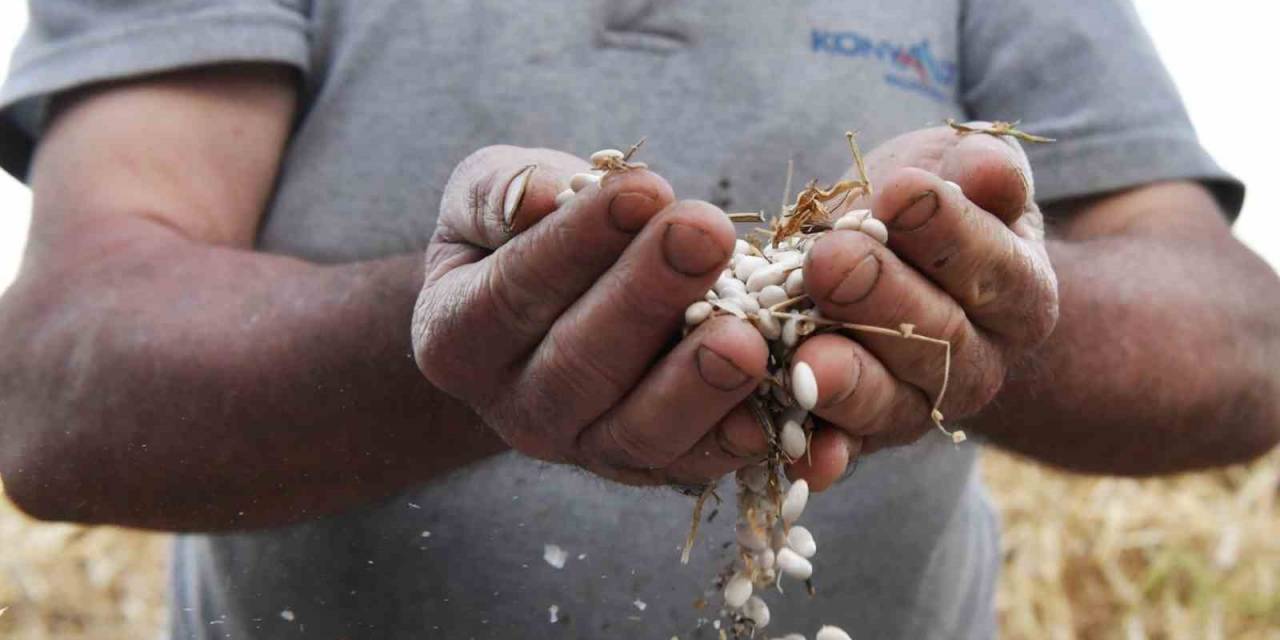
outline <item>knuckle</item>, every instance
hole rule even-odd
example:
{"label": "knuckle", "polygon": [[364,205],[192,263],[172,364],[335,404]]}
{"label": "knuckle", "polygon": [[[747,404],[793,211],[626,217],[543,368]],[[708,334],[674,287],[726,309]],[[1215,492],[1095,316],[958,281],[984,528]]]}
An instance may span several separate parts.
{"label": "knuckle", "polygon": [[484,294],[496,311],[496,320],[505,324],[520,335],[533,335],[542,331],[545,317],[545,298],[539,294],[537,286],[525,277],[527,271],[516,264],[518,257],[513,257],[514,251],[505,251],[495,255],[484,278]]}
{"label": "knuckle", "polygon": [[[553,381],[557,388],[565,388],[573,397],[616,399],[622,397],[631,386],[614,367],[607,366],[591,355],[583,343],[584,336],[574,336],[567,338],[554,331],[547,336],[547,354],[538,364],[544,375]],[[595,353],[607,353],[607,350],[591,350]]]}
{"label": "knuckle", "polygon": [[615,419],[607,422],[605,428],[618,447],[630,460],[631,465],[641,468],[655,469],[668,466],[677,460],[682,452],[673,450],[652,438],[646,437],[641,426],[625,420]]}

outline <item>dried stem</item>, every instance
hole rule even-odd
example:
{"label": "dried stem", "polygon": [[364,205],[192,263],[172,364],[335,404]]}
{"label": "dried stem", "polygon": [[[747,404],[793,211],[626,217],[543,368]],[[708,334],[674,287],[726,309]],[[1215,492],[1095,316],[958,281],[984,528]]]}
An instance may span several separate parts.
{"label": "dried stem", "polygon": [[1031,143],[1048,143],[1055,142],[1055,139],[1030,134],[1017,129],[1020,121],[1007,122],[1001,121],[993,122],[990,126],[980,127],[960,123],[953,119],[949,118],[945,122],[960,135],[978,133],[996,136],[1009,136],[1019,140]]}
{"label": "dried stem", "polygon": [[688,564],[689,559],[694,542],[695,542],[701,518],[701,514],[707,500],[714,495],[715,483],[713,482],[707,485],[697,499],[694,506],[692,519],[689,532],[684,545],[681,556],[681,564]]}

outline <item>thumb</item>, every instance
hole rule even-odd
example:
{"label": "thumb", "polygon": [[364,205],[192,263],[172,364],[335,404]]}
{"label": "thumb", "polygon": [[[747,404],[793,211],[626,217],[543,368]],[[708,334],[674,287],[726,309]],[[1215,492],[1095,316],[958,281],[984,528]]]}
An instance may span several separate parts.
{"label": "thumb", "polygon": [[457,165],[445,186],[438,219],[438,238],[447,242],[464,243],[490,250],[498,248],[513,236],[530,227],[556,209],[556,194],[566,188],[572,174],[589,170],[589,164],[585,160],[559,151],[499,145],[483,148],[473,153]]}

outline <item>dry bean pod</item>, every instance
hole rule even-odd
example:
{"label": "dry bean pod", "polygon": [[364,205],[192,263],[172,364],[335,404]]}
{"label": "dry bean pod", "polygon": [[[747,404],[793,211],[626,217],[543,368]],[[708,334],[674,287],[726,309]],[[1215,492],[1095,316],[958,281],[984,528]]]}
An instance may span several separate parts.
{"label": "dry bean pod", "polygon": [[616,149],[603,149],[593,153],[589,159],[592,165],[597,166],[602,166],[612,161],[619,161],[623,159],[625,155],[623,152]]}
{"label": "dry bean pod", "polygon": [[745,522],[739,522],[736,526],[736,538],[737,542],[741,547],[754,552],[759,552],[768,548],[765,532],[750,524]]}

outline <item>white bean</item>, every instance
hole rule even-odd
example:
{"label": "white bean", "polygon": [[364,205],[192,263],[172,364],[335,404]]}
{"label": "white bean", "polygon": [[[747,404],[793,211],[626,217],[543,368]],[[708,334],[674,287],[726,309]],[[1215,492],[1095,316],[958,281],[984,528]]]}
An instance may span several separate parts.
{"label": "white bean", "polygon": [[789,297],[795,297],[804,293],[804,280],[803,269],[797,269],[788,274],[784,286],[784,290]]}
{"label": "white bean", "polygon": [[944,184],[958,193],[963,193],[962,188],[956,183],[952,181],[944,181]]}
{"label": "white bean", "polygon": [[791,317],[786,319],[782,326],[780,338],[786,347],[793,347],[797,344],[799,336],[797,331],[798,327],[798,319]]}
{"label": "white bean", "polygon": [[593,153],[589,159],[592,164],[598,166],[610,160],[622,160],[626,154],[616,149],[603,149]]}
{"label": "white bean", "polygon": [[759,256],[743,255],[735,261],[733,273],[736,278],[746,283],[753,273],[762,268],[767,267],[770,263],[768,259]]}
{"label": "white bean", "polygon": [[731,277],[722,276],[716,282],[713,287],[716,294],[723,298],[728,298],[733,297],[734,292],[739,292],[746,293],[746,286],[738,279]]}
{"label": "white bean", "polygon": [[788,576],[801,580],[805,580],[812,576],[813,571],[813,567],[811,563],[790,548],[783,548],[776,553],[776,562],[779,569]]}
{"label": "white bean", "polygon": [[809,488],[806,480],[800,479],[793,483],[789,488],[783,499],[781,507],[781,515],[785,523],[789,525],[797,520],[803,512],[809,496]]}
{"label": "white bean", "polygon": [[833,626],[827,625],[820,628],[814,640],[852,640],[851,636],[841,628]]}
{"label": "white bean", "polygon": [[762,629],[767,626],[770,620],[770,612],[766,603],[758,596],[753,595],[748,599],[743,611],[744,616],[754,621],[756,629]]}
{"label": "white bean", "polygon": [[724,597],[726,605],[732,609],[737,609],[743,606],[751,595],[753,588],[751,580],[745,574],[739,573],[731,577],[724,590]]}
{"label": "white bean", "polygon": [[805,558],[812,558],[816,553],[816,542],[811,532],[806,528],[799,525],[791,526],[787,536],[787,545],[798,554]]}
{"label": "white bean", "polygon": [[782,286],[776,285],[770,285],[763,288],[757,295],[757,299],[762,307],[770,307],[785,301],[790,297]]}
{"label": "white bean", "polygon": [[798,404],[807,410],[811,410],[816,406],[819,394],[818,385],[815,375],[811,367],[806,363],[802,361],[794,364],[791,373],[791,390]]}
{"label": "white bean", "polygon": [[685,321],[687,325],[695,326],[703,322],[711,315],[713,308],[709,302],[703,301],[698,301],[690,305],[685,312]]}
{"label": "white bean", "polygon": [[581,191],[591,185],[599,183],[601,176],[593,173],[577,173],[572,176],[569,182],[569,188],[575,192]]}
{"label": "white bean", "polygon": [[749,294],[743,293],[734,296],[733,300],[747,315],[752,315],[761,310],[761,306],[755,297]]}
{"label": "white bean", "polygon": [[755,314],[754,323],[757,329],[765,339],[771,341],[779,339],[782,332],[782,328],[778,319],[772,315],[772,313],[765,309],[761,309]]}
{"label": "white bean", "polygon": [[774,263],[754,270],[746,281],[746,287],[749,292],[757,292],[770,285],[777,285],[781,284],[785,281],[787,268],[784,263]]}
{"label": "white bean", "polygon": [[783,452],[789,457],[794,460],[802,458],[806,452],[807,446],[807,440],[806,435],[801,425],[794,421],[788,420],[783,425],[780,436],[780,442]]}
{"label": "white bean", "polygon": [[874,239],[881,244],[886,244],[888,239],[888,230],[883,222],[875,218],[870,218],[862,222],[861,227],[861,231],[869,235]]}
{"label": "white bean", "polygon": [[751,253],[751,245],[747,241],[740,239],[736,239],[733,254],[736,256],[747,255]]}
{"label": "white bean", "polygon": [[846,214],[846,215],[837,220],[833,227],[834,230],[851,230],[856,231],[860,229],[863,221],[856,217]]}

